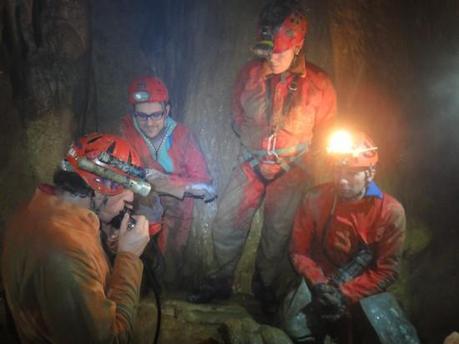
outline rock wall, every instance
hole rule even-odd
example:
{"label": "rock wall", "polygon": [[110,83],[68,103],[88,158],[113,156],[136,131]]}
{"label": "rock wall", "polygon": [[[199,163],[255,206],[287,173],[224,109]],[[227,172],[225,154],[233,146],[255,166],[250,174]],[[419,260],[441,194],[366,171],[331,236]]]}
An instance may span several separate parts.
{"label": "rock wall", "polygon": [[86,115],[88,102],[90,36],[89,31],[89,8],[85,1],[10,1],[2,1],[0,8],[1,19],[0,54],[0,107],[3,123],[0,127],[2,168],[0,170],[0,186],[2,190],[0,201],[1,224],[19,201],[32,193],[37,181],[50,181],[55,168]]}

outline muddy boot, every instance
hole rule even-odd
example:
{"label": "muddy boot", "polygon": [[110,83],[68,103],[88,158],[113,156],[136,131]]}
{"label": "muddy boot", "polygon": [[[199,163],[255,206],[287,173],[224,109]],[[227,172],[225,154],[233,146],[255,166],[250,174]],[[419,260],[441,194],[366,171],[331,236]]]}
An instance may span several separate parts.
{"label": "muddy boot", "polygon": [[224,300],[229,298],[232,294],[232,284],[228,278],[208,278],[200,285],[198,289],[194,291],[187,296],[187,301],[193,303],[208,303],[214,300]]}

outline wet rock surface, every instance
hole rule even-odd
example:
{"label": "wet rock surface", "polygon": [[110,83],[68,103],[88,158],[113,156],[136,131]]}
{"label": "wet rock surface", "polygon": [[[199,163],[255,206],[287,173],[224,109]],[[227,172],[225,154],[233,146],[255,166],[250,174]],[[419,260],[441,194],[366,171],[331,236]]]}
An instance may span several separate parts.
{"label": "wet rock surface", "polygon": [[[259,311],[258,303],[249,295],[238,294],[229,300],[221,303],[198,305],[183,301],[183,295],[165,295],[161,302],[162,316],[159,342],[165,344],[180,343],[199,344],[203,343],[248,344],[288,344],[292,343],[286,334],[281,330],[273,326],[266,324],[267,320]],[[136,327],[136,341],[140,343],[149,343],[154,336],[156,320],[156,305],[152,296],[145,297],[139,307]]]}

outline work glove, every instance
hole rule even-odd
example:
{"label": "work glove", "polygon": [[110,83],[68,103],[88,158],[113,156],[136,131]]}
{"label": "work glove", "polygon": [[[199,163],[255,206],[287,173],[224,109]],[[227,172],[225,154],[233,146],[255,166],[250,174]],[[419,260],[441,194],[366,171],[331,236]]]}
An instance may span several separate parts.
{"label": "work glove", "polygon": [[148,182],[152,185],[152,189],[156,192],[161,195],[170,195],[180,199],[182,199],[184,195],[185,191],[185,182],[175,176],[164,173],[155,169],[146,169],[146,178]]}
{"label": "work glove", "polygon": [[193,184],[188,184],[185,189],[185,192],[190,195],[194,197],[201,198],[206,202],[209,202],[215,199],[217,196],[215,188],[210,184],[202,183],[191,183]]}
{"label": "work glove", "polygon": [[346,311],[347,305],[345,298],[339,288],[329,284],[323,283],[315,285],[312,289],[314,297],[314,304],[317,311],[321,319],[331,322],[334,322],[338,320],[344,315]]}

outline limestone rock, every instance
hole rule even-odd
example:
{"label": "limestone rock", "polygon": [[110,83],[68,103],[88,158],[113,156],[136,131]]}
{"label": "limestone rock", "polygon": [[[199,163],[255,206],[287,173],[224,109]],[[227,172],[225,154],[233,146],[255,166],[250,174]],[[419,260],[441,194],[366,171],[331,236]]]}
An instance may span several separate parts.
{"label": "limestone rock", "polygon": [[196,323],[211,324],[220,324],[230,319],[235,319],[246,318],[249,316],[246,310],[241,306],[232,304],[228,305],[215,305],[211,304],[207,305],[193,304],[177,300],[167,300],[163,305],[163,313],[174,317],[178,319]]}
{"label": "limestone rock", "polygon": [[241,319],[231,319],[225,322],[220,328],[220,332],[222,335],[223,339],[226,344],[291,344],[292,342],[286,334],[281,330],[274,327],[259,324],[251,318],[243,318]]}

